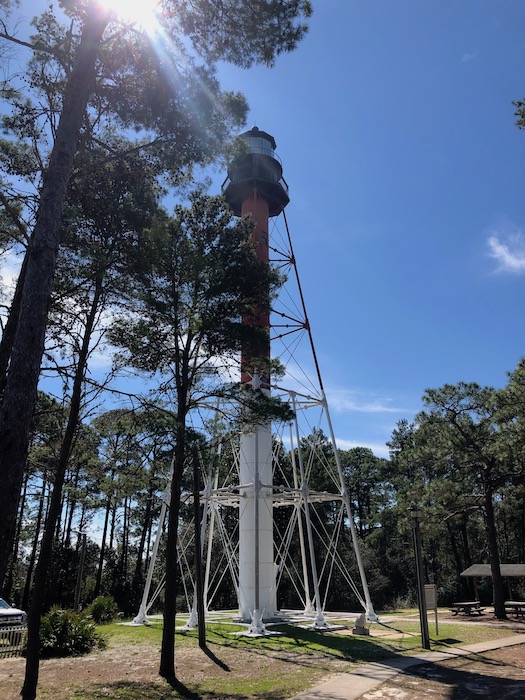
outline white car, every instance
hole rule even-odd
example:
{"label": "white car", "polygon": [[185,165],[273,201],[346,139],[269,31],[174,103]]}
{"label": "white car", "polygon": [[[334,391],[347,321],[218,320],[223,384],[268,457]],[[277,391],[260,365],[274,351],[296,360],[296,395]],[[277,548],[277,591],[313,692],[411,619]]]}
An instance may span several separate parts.
{"label": "white car", "polygon": [[4,600],[0,597],[0,627],[15,625],[25,625],[27,616],[25,612],[11,606]]}

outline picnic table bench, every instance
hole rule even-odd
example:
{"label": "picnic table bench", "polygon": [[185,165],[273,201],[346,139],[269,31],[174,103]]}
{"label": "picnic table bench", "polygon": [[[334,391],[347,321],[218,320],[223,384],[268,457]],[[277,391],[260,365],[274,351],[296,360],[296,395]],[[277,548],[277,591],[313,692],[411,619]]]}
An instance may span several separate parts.
{"label": "picnic table bench", "polygon": [[485,610],[485,608],[481,606],[480,601],[464,601],[462,602],[456,602],[451,605],[451,612],[455,615],[461,613],[466,615],[470,615],[477,612],[480,616]]}
{"label": "picnic table bench", "polygon": [[505,608],[506,612],[511,612],[517,616],[524,617],[525,615],[525,601],[505,601]]}

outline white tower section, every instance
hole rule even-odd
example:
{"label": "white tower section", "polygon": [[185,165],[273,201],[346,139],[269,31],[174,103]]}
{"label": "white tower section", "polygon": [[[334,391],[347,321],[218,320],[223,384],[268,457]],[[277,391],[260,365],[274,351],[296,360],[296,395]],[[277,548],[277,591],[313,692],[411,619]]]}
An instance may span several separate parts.
{"label": "white tower section", "polygon": [[266,620],[274,618],[277,610],[276,595],[276,569],[274,559],[273,504],[272,481],[272,437],[270,424],[259,427],[255,432],[241,435],[240,446],[240,480],[239,543],[239,616],[244,621],[252,621],[256,626],[261,619]]}

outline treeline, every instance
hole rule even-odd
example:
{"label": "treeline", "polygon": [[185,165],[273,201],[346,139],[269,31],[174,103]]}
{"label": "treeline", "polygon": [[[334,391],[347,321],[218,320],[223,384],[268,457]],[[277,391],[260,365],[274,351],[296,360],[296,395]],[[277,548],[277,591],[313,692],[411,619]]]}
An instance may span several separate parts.
{"label": "treeline", "polygon": [[[396,428],[389,443],[391,458],[385,478],[391,501],[377,522],[378,530],[371,535],[373,544],[376,537],[383,540],[382,568],[394,575],[403,556],[398,543],[384,537],[386,524],[400,532],[408,533],[407,520],[411,508],[420,509],[427,580],[437,583],[441,602],[446,603],[457,597],[472,597],[474,582],[460,577],[460,573],[473,563],[490,563],[492,577],[479,582],[483,603],[494,603],[496,616],[505,618],[504,600],[513,594],[521,597],[525,591],[523,579],[502,580],[500,563],[523,563],[525,559],[525,488],[523,483],[525,448],[525,361],[521,360],[503,388],[482,387],[475,383],[461,383],[427,390],[423,397],[424,410],[417,415],[413,423],[401,421]],[[405,581],[412,579],[405,571]]]}
{"label": "treeline", "polygon": [[[379,610],[415,604],[414,561],[409,514],[415,508],[420,511],[426,581],[437,584],[440,605],[480,593],[485,604],[525,594],[524,582],[518,578],[508,583],[497,576],[500,563],[523,563],[525,559],[525,487],[523,481],[525,382],[525,362],[520,362],[504,388],[498,390],[471,384],[449,385],[424,393],[424,409],[412,423],[400,420],[390,440],[390,460],[376,457],[368,448],[354,448],[340,453],[374,606]],[[170,474],[175,432],[172,417],[163,409],[113,409],[82,423],[70,458],[53,545],[52,576],[47,580],[46,605],[73,606],[83,533],[88,535],[80,594],[82,607],[101,594],[113,594],[121,611],[128,615],[137,613],[160,509]],[[32,434],[30,454],[18,516],[17,540],[8,571],[7,593],[24,607],[29,606],[32,577],[53,484],[55,459],[59,452],[67,411],[56,400],[40,393]],[[337,577],[328,593],[327,608],[344,610],[356,605],[344,585],[338,585]],[[476,591],[471,580],[459,575],[473,563],[491,563],[493,577],[479,580]],[[231,583],[226,580],[215,601],[217,607],[236,607]],[[321,491],[329,488],[323,465],[311,475],[310,487]],[[356,570],[353,552],[348,540],[342,543],[341,554],[349,570]],[[190,506],[181,509],[179,528],[193,528],[193,512]],[[292,591],[282,587],[279,604],[286,607],[298,604]],[[183,493],[193,493],[193,484],[187,467],[182,486]],[[179,591],[178,610],[186,610],[187,602]],[[162,553],[154,583],[163,575]],[[205,450],[205,439],[194,435],[201,449]],[[326,506],[327,529],[333,513]],[[230,517],[231,532],[235,529],[236,515]]]}
{"label": "treeline", "polygon": [[[131,613],[136,608],[152,539],[152,533],[168,483],[169,469],[173,452],[173,429],[163,412],[116,409],[100,415],[78,430],[68,466],[53,543],[51,574],[46,581],[45,608],[55,604],[72,608],[84,534],[87,539],[80,590],[80,603],[83,608],[101,593],[114,595],[122,612]],[[33,573],[53,488],[56,457],[60,450],[66,416],[64,409],[57,401],[41,392],[38,402],[18,517],[16,542],[8,570],[5,592],[27,610],[30,603]]]}

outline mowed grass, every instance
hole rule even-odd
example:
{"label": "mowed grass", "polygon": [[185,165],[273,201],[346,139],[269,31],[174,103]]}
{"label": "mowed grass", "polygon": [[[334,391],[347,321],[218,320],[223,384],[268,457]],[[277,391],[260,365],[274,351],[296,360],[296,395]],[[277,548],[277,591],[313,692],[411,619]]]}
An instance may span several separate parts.
{"label": "mowed grass", "polygon": [[[294,653],[318,654],[358,663],[364,663],[400,653],[422,649],[418,620],[404,619],[382,624],[374,623],[371,627],[371,636],[365,637],[335,632],[324,632],[293,625],[276,625],[268,628],[281,634],[267,637],[249,637],[236,635],[247,628],[240,625],[225,623],[208,624],[206,628],[206,639],[208,646],[234,648],[242,650],[259,650],[261,654],[279,651]],[[432,647],[465,645],[513,635],[515,631],[478,624],[439,623],[439,634],[436,634],[433,622],[429,620],[429,633]],[[158,621],[149,626],[130,627],[117,623],[101,625],[100,629],[109,645],[118,644],[132,645],[152,644],[160,647],[162,635],[162,623]],[[176,647],[182,648],[199,646],[197,630],[183,631],[177,628]],[[377,630],[397,636],[395,638],[373,636]],[[343,621],[346,628],[351,629],[348,621]]]}
{"label": "mowed grass", "polygon": [[[170,687],[165,681],[139,682],[130,680],[114,683],[104,691],[87,688],[80,689],[69,696],[78,700],[94,700],[101,697],[110,697],[116,700],[134,700],[141,698],[160,700],[182,697],[190,697],[214,700],[229,698],[236,700],[257,699],[284,700],[311,686],[314,682],[331,673],[349,671],[358,664],[385,659],[401,654],[408,654],[422,649],[418,620],[402,619],[384,625],[372,625],[372,637],[363,637],[335,632],[323,632],[290,625],[271,627],[281,635],[261,638],[251,638],[234,634],[246,628],[223,622],[206,626],[208,654],[219,662],[226,658],[231,666],[221,672],[219,667],[212,667],[208,674],[185,677],[183,662],[178,666],[185,685]],[[439,635],[435,634],[433,623],[429,622],[432,649],[439,649],[509,636],[512,631],[481,625],[439,624]],[[124,646],[137,649],[137,645],[151,645],[158,649],[161,643],[162,627],[160,621],[148,627],[128,627],[113,623],[100,627],[110,648]],[[176,650],[198,648],[197,631],[179,631],[176,635]],[[397,638],[373,637],[377,629],[393,634]]]}
{"label": "mowed grass", "polygon": [[[432,650],[442,650],[446,647],[462,646],[514,635],[516,631],[485,625],[481,622],[475,624],[447,623],[439,622],[438,627],[439,634],[436,634],[434,622],[429,619],[429,634]],[[417,651],[421,650],[421,641],[419,620],[396,620],[377,627],[393,634],[407,635],[386,643],[398,653]]]}

